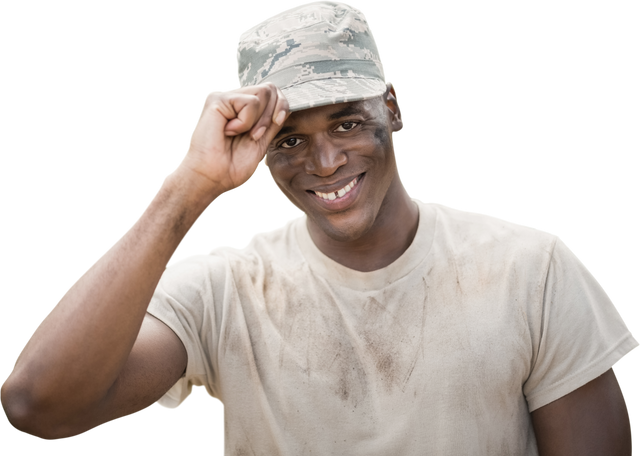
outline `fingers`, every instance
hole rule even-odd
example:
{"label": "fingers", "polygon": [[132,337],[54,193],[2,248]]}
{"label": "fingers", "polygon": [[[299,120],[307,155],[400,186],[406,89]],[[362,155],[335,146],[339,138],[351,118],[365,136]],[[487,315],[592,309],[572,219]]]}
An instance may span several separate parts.
{"label": "fingers", "polygon": [[253,140],[257,141],[265,135],[273,134],[272,139],[281,128],[289,113],[289,103],[280,89],[274,83],[268,82],[256,86],[256,94],[260,101],[259,111],[260,115],[249,133]]}
{"label": "fingers", "polygon": [[233,136],[245,133],[253,127],[259,115],[264,108],[264,104],[258,96],[251,94],[246,94],[231,92],[222,95],[223,99],[219,105],[219,109],[223,115],[228,121],[224,129],[224,133],[229,136]]}
{"label": "fingers", "polygon": [[268,143],[272,140],[279,131],[290,114],[288,101],[279,88],[276,88],[277,97],[272,117],[272,122],[265,132],[265,135]]}
{"label": "fingers", "polygon": [[227,97],[225,105],[230,109],[222,114],[229,120],[224,130],[226,135],[233,136],[248,132],[249,136],[255,141],[259,140],[269,129],[281,127],[288,114],[288,103],[282,92],[274,85],[269,83],[244,88],[222,95]]}
{"label": "fingers", "polygon": [[264,134],[267,129],[272,123],[273,114],[277,98],[276,86],[270,85],[259,88],[263,92],[259,96],[262,102],[266,104],[265,108],[261,110],[261,115],[249,133],[252,138],[255,141],[259,140]]}
{"label": "fingers", "polygon": [[274,112],[273,122],[281,128],[284,122],[289,115],[290,114],[288,101],[280,89],[276,87],[277,95],[277,99],[275,107]]}

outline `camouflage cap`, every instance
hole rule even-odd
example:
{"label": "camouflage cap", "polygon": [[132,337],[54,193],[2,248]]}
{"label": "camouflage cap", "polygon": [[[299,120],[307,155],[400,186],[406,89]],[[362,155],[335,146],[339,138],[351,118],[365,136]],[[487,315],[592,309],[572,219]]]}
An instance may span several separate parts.
{"label": "camouflage cap", "polygon": [[269,19],[247,31],[241,36],[238,49],[239,78],[242,87],[270,81],[281,89],[289,102],[291,112],[330,104],[362,100],[381,95],[386,89],[383,70],[374,39],[364,16],[360,11],[344,4],[329,2],[317,2],[291,9]]}

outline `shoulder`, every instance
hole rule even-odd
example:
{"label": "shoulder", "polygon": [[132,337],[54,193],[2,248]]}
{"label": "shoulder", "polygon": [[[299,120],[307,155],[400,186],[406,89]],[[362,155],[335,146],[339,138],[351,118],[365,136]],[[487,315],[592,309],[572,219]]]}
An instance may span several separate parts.
{"label": "shoulder", "polygon": [[533,228],[520,225],[486,215],[452,209],[442,205],[430,204],[436,215],[436,233],[449,247],[462,252],[467,249],[483,249],[487,248],[520,252],[543,251],[550,255],[558,241],[556,236]]}
{"label": "shoulder", "polygon": [[282,227],[272,231],[256,234],[246,247],[240,249],[229,247],[219,247],[204,255],[198,255],[181,260],[170,266],[166,271],[171,272],[173,276],[184,278],[195,278],[211,275],[222,274],[231,267],[235,267],[241,263],[246,267],[250,267],[255,264],[274,261],[283,261],[296,257],[297,251],[296,229],[298,225],[304,223],[304,219],[300,218],[291,221]]}

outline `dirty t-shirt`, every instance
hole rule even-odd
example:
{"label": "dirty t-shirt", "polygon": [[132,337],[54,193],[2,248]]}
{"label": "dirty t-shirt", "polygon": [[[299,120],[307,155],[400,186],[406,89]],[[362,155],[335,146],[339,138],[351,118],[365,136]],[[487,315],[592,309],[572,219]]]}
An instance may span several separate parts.
{"label": "dirty t-shirt", "polygon": [[392,265],[372,272],[357,272],[324,257],[310,238],[304,217],[277,231],[256,236],[245,250],[223,249],[176,264],[165,272],[148,311],[171,327],[185,345],[188,355],[186,374],[161,400],[164,405],[177,406],[189,393],[192,385],[202,385],[225,404],[225,454],[286,455],[320,454],[407,455],[537,455],[529,412],[557,399],[604,373],[622,356],[637,345],[604,292],[573,254],[554,236],[484,216],[456,211],[442,206],[420,204],[420,223],[414,242]]}

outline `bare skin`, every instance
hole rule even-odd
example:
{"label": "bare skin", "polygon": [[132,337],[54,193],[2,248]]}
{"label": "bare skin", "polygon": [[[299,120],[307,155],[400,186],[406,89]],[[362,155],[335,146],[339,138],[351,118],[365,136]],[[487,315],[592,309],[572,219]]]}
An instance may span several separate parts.
{"label": "bare skin", "polygon": [[[393,87],[389,84],[388,91],[382,97],[353,103],[332,105],[296,112],[289,117],[269,148],[268,163],[272,176],[285,195],[308,216],[308,228],[313,241],[322,252],[339,263],[355,270],[370,271],[382,268],[392,263],[407,249],[413,240],[418,226],[418,210],[401,183],[397,170],[391,135],[402,128],[400,112]],[[342,197],[335,194],[355,179],[357,184]],[[335,199],[327,201],[316,193],[334,194]]]}
{"label": "bare skin", "polygon": [[625,402],[614,374],[610,368],[606,373],[567,395],[531,413],[540,456],[614,456],[631,455],[631,437],[630,424]]}

